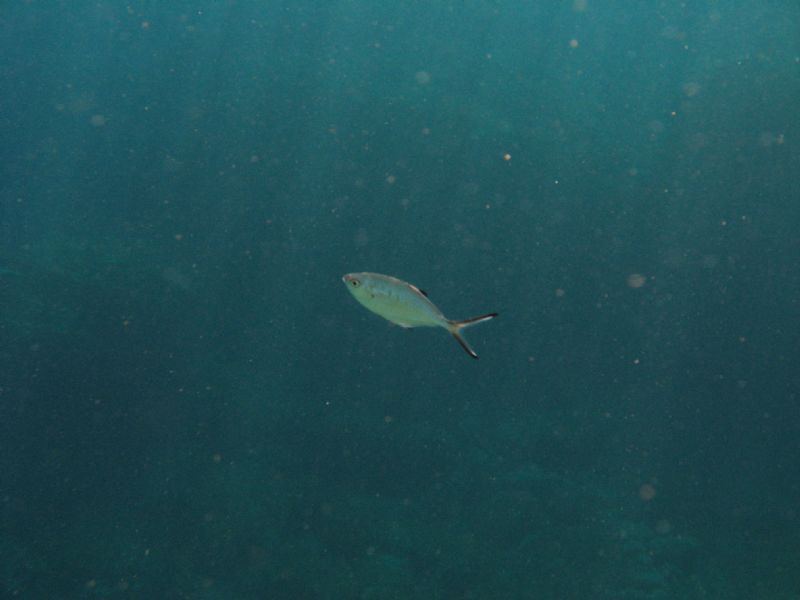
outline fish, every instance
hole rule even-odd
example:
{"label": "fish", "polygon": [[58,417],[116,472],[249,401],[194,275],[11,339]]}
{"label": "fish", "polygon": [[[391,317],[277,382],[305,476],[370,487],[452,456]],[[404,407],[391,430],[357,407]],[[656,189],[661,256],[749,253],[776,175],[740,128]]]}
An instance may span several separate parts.
{"label": "fish", "polygon": [[369,310],[389,321],[404,328],[425,327],[442,327],[452,335],[469,356],[478,360],[478,355],[470,346],[461,333],[463,329],[492,319],[499,315],[495,312],[485,314],[465,320],[451,320],[446,318],[422,289],[395,277],[376,273],[360,272],[344,274],[342,280],[356,300]]}

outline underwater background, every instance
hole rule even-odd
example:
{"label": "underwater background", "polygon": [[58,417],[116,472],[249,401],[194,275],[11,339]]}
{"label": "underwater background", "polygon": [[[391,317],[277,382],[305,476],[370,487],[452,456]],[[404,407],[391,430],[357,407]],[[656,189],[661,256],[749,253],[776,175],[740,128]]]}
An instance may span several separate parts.
{"label": "underwater background", "polygon": [[[458,1],[15,1],[0,4],[0,598],[126,598],[222,600],[741,599],[798,600],[800,593],[800,8],[796,1],[667,2],[471,0]],[[444,331],[394,327],[356,304],[340,279],[350,271],[377,271],[423,287],[448,317],[459,319],[497,310],[501,317],[466,333],[481,359],[472,361]]]}

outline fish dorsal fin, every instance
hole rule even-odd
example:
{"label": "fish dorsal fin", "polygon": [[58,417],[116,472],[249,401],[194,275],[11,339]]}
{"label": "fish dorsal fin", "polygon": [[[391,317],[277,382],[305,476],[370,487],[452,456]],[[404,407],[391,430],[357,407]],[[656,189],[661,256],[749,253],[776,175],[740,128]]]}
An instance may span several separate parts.
{"label": "fish dorsal fin", "polygon": [[407,285],[413,290],[419,293],[425,297],[427,298],[428,296],[427,292],[411,284]]}

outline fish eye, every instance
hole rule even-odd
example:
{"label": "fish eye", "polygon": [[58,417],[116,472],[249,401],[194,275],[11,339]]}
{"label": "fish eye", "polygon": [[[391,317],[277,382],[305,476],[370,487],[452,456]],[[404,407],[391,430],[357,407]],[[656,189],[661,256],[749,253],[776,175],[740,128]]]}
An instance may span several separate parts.
{"label": "fish eye", "polygon": [[360,285],[360,281],[356,279],[354,279],[350,280],[350,282],[353,287],[357,287]]}

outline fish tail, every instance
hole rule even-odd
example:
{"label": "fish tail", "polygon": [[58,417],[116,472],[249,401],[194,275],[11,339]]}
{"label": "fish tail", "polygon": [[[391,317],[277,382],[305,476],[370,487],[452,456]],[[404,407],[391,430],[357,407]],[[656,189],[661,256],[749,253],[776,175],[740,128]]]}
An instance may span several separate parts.
{"label": "fish tail", "polygon": [[461,333],[462,329],[497,317],[499,313],[490,313],[463,320],[448,320],[447,322],[449,331],[465,351],[473,358],[478,359],[478,355],[470,346]]}

